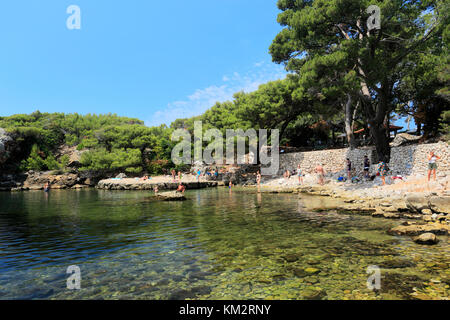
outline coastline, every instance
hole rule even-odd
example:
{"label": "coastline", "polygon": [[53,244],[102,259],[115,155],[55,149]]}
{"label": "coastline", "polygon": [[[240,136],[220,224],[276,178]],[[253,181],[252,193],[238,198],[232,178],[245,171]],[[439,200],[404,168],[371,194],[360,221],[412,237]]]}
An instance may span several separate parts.
{"label": "coastline", "polygon": [[[269,180],[259,186],[249,187],[263,193],[292,193],[300,195],[319,197],[320,201],[305,201],[305,209],[315,212],[326,211],[333,211],[356,214],[370,215],[375,218],[398,219],[400,222],[398,226],[387,231],[390,235],[407,236],[419,236],[426,234],[442,235],[446,236],[450,235],[450,192],[448,186],[449,178],[442,181],[427,183],[426,178],[411,178],[387,186],[371,186],[358,184],[329,182],[328,184],[322,185],[311,183],[299,185],[288,184],[297,177],[293,177],[289,180],[278,178]],[[431,244],[437,243],[440,239],[434,238],[433,243],[426,243]],[[421,239],[414,238],[417,243]]]}

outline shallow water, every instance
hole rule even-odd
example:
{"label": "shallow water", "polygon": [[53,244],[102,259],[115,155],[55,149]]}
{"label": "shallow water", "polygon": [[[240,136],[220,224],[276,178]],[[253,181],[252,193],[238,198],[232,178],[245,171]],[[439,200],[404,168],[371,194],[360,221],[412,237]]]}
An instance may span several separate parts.
{"label": "shallow water", "polygon": [[[289,194],[259,194],[236,188],[231,193],[227,188],[188,190],[186,202],[154,202],[150,193],[144,191],[52,190],[49,195],[42,192],[0,193],[0,299],[415,299],[448,299],[450,295],[450,248],[447,237],[440,236],[441,242],[433,247],[416,245],[409,237],[394,237],[386,234],[387,229],[401,222],[352,214],[306,212],[305,205],[314,198]],[[67,290],[67,268],[72,265],[80,266],[81,273],[81,290]],[[367,268],[373,264],[381,268],[381,289],[372,291],[367,288]]]}

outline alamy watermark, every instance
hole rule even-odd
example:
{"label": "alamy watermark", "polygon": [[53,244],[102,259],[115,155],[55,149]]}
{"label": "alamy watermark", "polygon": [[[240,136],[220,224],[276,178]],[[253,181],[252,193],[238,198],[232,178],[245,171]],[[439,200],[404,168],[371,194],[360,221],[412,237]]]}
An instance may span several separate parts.
{"label": "alamy watermark", "polygon": [[366,283],[369,290],[380,290],[381,288],[381,271],[379,267],[379,266],[374,265],[370,265],[369,267],[368,265],[366,272],[371,275],[368,278]]}
{"label": "alamy watermark", "polygon": [[66,13],[71,15],[66,19],[66,25],[69,30],[80,29],[81,29],[81,10],[79,6],[75,5],[71,5],[67,8]]}
{"label": "alamy watermark", "polygon": [[366,13],[370,14],[370,15],[367,21],[367,25],[368,31],[377,30],[381,29],[381,11],[379,7],[375,5],[371,5],[366,9]]}
{"label": "alamy watermark", "polygon": [[67,289],[72,290],[80,290],[81,288],[81,271],[78,265],[72,265],[68,267],[66,272],[67,274],[71,274],[66,281]]}

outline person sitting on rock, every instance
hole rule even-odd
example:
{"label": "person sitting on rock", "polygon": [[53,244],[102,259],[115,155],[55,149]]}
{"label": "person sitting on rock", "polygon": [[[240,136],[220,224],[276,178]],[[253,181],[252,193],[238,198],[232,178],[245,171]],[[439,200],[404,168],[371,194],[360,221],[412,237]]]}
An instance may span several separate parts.
{"label": "person sitting on rock", "polygon": [[175,191],[178,192],[184,193],[184,192],[186,188],[180,181],[180,185],[179,183],[177,190]]}
{"label": "person sitting on rock", "polygon": [[158,186],[155,186],[154,188],[154,192],[156,195],[159,191]]}

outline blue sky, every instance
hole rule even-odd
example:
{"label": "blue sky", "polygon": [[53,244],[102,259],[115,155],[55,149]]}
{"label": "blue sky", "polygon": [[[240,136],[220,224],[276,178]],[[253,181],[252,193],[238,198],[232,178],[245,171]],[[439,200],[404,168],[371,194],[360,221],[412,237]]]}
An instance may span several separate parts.
{"label": "blue sky", "polygon": [[[147,125],[169,124],[175,119],[199,115],[218,101],[230,100],[235,92],[242,90],[247,92],[255,90],[261,83],[286,77],[282,66],[272,63],[268,50],[272,41],[281,28],[276,21],[279,11],[276,6],[276,0],[176,0],[172,1],[150,0],[109,1],[103,0],[51,0],[31,1],[15,0],[2,3],[0,11],[0,32],[2,47],[0,51],[0,116],[21,113],[30,113],[36,110],[43,112],[90,113],[115,113],[144,120]],[[69,30],[66,26],[68,6],[75,4],[81,9],[81,30]],[[398,124],[405,125],[401,119]]]}
{"label": "blue sky", "polygon": [[[31,1],[3,1],[0,12],[0,31],[2,46],[0,53],[1,68],[0,75],[0,115],[9,115],[17,113],[28,113],[38,110],[42,112],[115,113],[144,120],[147,125],[168,124],[176,118],[198,115],[218,101],[230,100],[233,93],[240,90],[249,91],[255,90],[259,84],[284,77],[285,73],[282,67],[271,62],[268,47],[281,28],[276,21],[278,11],[275,0],[229,0],[159,1],[53,0]],[[67,7],[74,4],[81,8],[81,30],[70,30],[66,28]]]}

